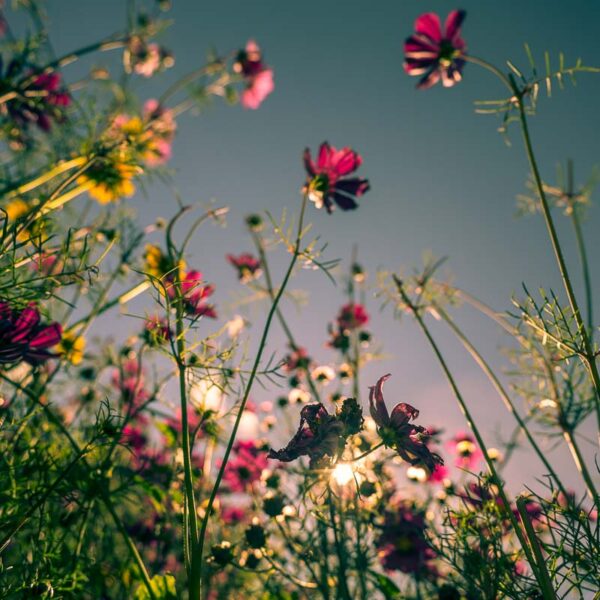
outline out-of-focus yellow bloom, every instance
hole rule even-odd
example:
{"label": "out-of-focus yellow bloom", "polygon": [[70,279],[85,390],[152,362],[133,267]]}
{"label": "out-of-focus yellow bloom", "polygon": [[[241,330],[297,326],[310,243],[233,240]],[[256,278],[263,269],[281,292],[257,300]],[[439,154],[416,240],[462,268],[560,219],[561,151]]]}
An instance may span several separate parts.
{"label": "out-of-focus yellow bloom", "polygon": [[89,195],[102,204],[106,204],[118,201],[120,198],[133,196],[135,192],[135,187],[132,180],[140,172],[140,168],[131,164],[115,162],[116,163],[102,163],[92,167],[78,178],[78,184],[85,184],[91,182],[92,186],[89,190]]}
{"label": "out-of-focus yellow bloom", "polygon": [[24,215],[28,212],[30,208],[28,204],[23,200],[19,198],[12,201],[7,204],[4,208],[5,211],[9,220],[13,221],[19,218]]}
{"label": "out-of-focus yellow bloom", "polygon": [[56,347],[56,351],[74,365],[80,364],[84,356],[84,352],[86,344],[86,340],[83,336],[79,336],[72,332],[64,333],[60,343]]}
{"label": "out-of-focus yellow bloom", "polygon": [[[146,272],[150,275],[159,279],[167,275],[173,274],[174,268],[170,261],[168,256],[164,254],[159,246],[151,244],[147,244],[145,248],[144,259]],[[181,260],[178,266],[181,279],[186,266],[185,261]]]}

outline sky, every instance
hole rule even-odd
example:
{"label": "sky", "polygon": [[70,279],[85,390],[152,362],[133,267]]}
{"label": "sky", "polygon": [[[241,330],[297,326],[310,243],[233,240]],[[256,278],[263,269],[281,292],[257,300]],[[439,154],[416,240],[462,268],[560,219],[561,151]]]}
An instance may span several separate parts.
{"label": "sky", "polygon": [[[258,111],[216,103],[200,115],[182,117],[171,164],[178,193],[186,203],[211,201],[230,207],[227,229],[208,227],[195,237],[188,262],[218,286],[215,298],[225,318],[235,278],[223,255],[252,249],[243,227],[244,216],[252,212],[298,211],[304,174],[300,156],[305,147],[316,149],[324,139],[336,146],[352,146],[364,157],[360,174],[370,179],[372,188],[355,212],[327,214],[309,206],[312,233],[328,242],[326,257],[342,259],[347,266],[354,246],[373,283],[377,269],[409,271],[420,264],[424,251],[448,258],[447,266],[456,283],[499,310],[508,310],[523,281],[533,290],[541,286],[560,290],[560,282],[541,217],[516,218],[515,196],[523,191],[529,173],[517,126],[509,130],[510,146],[497,132],[498,118],[474,114],[473,101],[503,98],[504,89],[488,72],[467,64],[463,82],[453,88],[420,91],[402,69],[402,45],[419,13],[433,11],[443,14],[456,7],[468,10],[463,32],[469,52],[500,66],[507,59],[526,69],[525,41],[541,65],[545,49],[556,62],[561,51],[569,64],[581,57],[587,65],[600,65],[600,3],[590,0],[464,1],[458,7],[443,0],[334,1],[224,0],[210,3],[191,0],[175,0],[169,14],[175,23],[159,40],[175,53],[175,67],[156,80],[136,82],[140,98],[151,97],[177,78],[202,64],[211,46],[223,53],[242,47],[251,37],[263,48],[266,62],[274,68],[276,89]],[[465,428],[464,420],[425,340],[413,324],[392,322],[390,312],[379,313],[380,301],[369,297],[367,305],[373,316],[371,328],[389,358],[368,368],[363,383],[391,371],[387,395],[389,402],[406,401],[420,408],[423,422],[438,425],[452,431]],[[577,181],[584,181],[600,158],[598,127],[599,76],[581,75],[576,85],[542,98],[530,128],[544,178],[552,182],[557,164],[573,158]],[[48,6],[58,55],[120,29],[126,6],[122,0],[53,0]],[[467,400],[492,446],[513,429],[498,397],[461,348],[441,326],[431,321]],[[341,286],[335,287],[319,272],[303,272],[295,285],[309,291],[309,301],[300,313],[287,304],[283,308],[301,344],[309,346],[320,361],[331,361],[334,356],[324,348],[327,322],[333,319],[343,299]],[[497,351],[503,339],[496,326],[464,308],[456,318],[498,369],[507,366]],[[144,222],[176,212],[171,192],[159,184],[134,199]],[[506,472],[515,486],[542,473],[534,460],[517,460]],[[591,257],[598,256],[600,215],[593,209],[584,225]],[[581,284],[569,222],[557,216],[578,290]],[[553,455],[573,485],[577,485],[568,457],[559,452]],[[275,330],[268,349],[281,352],[284,336]],[[253,314],[256,337],[264,315]],[[274,264],[284,267],[284,256]]]}

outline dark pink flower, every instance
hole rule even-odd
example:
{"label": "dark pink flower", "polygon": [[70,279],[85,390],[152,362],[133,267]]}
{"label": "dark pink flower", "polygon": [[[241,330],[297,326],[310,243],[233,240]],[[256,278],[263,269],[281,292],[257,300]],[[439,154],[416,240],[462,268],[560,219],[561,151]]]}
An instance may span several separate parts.
{"label": "dark pink flower", "polygon": [[165,343],[171,339],[172,332],[169,326],[168,320],[165,317],[154,316],[148,318],[145,322],[142,336],[147,343],[152,346],[159,346]]}
{"label": "dark pink flower", "polygon": [[236,524],[241,522],[245,520],[246,516],[246,512],[243,508],[232,506],[226,506],[221,509],[221,517],[225,524]]}
{"label": "dark pink flower", "polygon": [[465,11],[455,10],[449,13],[442,32],[440,17],[434,13],[427,13],[420,16],[415,23],[415,33],[406,40],[404,47],[405,56],[404,69],[409,75],[422,77],[417,86],[420,89],[426,89],[437,83],[441,79],[444,87],[450,87],[461,81],[461,72],[465,62],[464,57],[466,48],[465,43],[460,36],[460,28],[466,15]]}
{"label": "dark pink flower", "polygon": [[310,365],[311,359],[306,349],[302,347],[297,347],[292,349],[290,353],[284,358],[284,368],[289,373],[293,373],[296,371],[306,371]]}
{"label": "dark pink flower", "polygon": [[[204,316],[212,318],[217,318],[217,314],[213,305],[207,303],[206,299],[214,293],[214,285],[203,285],[203,277],[201,272],[195,270],[191,270],[183,274],[181,282],[181,290],[184,298],[185,306],[187,313],[195,317],[199,317]],[[169,297],[173,300],[176,296],[176,292],[172,281],[168,288]]]}
{"label": "dark pink flower", "polygon": [[244,50],[240,51],[234,64],[234,71],[242,75],[246,84],[246,88],[242,91],[241,98],[241,103],[244,108],[251,109],[257,109],[264,100],[274,90],[273,70],[265,65],[262,61],[262,54],[258,45],[253,40],[249,40]]}
{"label": "dark pink flower", "polygon": [[353,330],[365,326],[369,320],[369,316],[364,306],[360,304],[350,303],[343,306],[340,310],[337,320],[340,330]]}
{"label": "dark pink flower", "polygon": [[384,515],[384,520],[381,533],[375,542],[383,568],[389,571],[400,571],[406,573],[417,574],[429,570],[431,560],[435,557],[435,553],[428,543],[426,535],[427,528],[423,513],[409,501],[400,501],[388,507]]}
{"label": "dark pink flower", "polygon": [[382,391],[383,385],[389,378],[391,374],[387,374],[379,379],[375,386],[371,386],[369,398],[371,416],[378,427],[378,432],[385,445],[396,450],[401,458],[413,465],[423,465],[432,473],[437,465],[443,465],[443,460],[438,454],[431,452],[426,443],[430,433],[425,428],[410,422],[419,416],[419,411],[407,403],[400,403],[395,406],[390,415],[386,407]]}
{"label": "dark pink flower", "polygon": [[447,446],[455,455],[455,465],[460,468],[468,470],[474,470],[483,458],[483,454],[475,442],[474,438],[470,434],[463,432],[458,432],[456,436],[447,442]]}
{"label": "dark pink flower", "polygon": [[62,337],[62,329],[59,323],[42,324],[40,313],[33,303],[19,311],[12,310],[7,302],[0,301],[0,365],[17,363],[24,361],[31,365],[37,365],[56,355],[48,351],[60,342]]}
{"label": "dark pink flower", "polygon": [[115,368],[112,375],[112,384],[121,394],[123,400],[126,404],[130,404],[132,408],[136,408],[147,401],[150,396],[149,392],[145,389],[145,381],[144,372],[139,362],[136,358],[131,358],[123,361],[121,365]]}
{"label": "dark pink flower", "polygon": [[267,456],[262,443],[254,440],[238,441],[233,448],[233,454],[226,466],[223,478],[228,488],[232,492],[241,492],[248,491],[252,484],[260,479],[262,472],[268,467]]}
{"label": "dark pink flower", "polygon": [[260,276],[261,272],[261,261],[248,253],[244,253],[236,256],[228,254],[226,258],[231,265],[237,269],[239,279],[241,283],[246,283]]}
{"label": "dark pink flower", "polygon": [[361,196],[371,188],[368,180],[356,177],[345,177],[358,169],[362,162],[362,158],[353,150],[347,147],[338,150],[327,142],[323,142],[320,147],[316,163],[313,161],[310,150],[306,149],[304,153],[304,165],[309,177],[304,191],[315,204],[317,208],[325,207],[328,213],[332,212],[335,203],[342,210],[352,210],[357,208],[356,198]]}

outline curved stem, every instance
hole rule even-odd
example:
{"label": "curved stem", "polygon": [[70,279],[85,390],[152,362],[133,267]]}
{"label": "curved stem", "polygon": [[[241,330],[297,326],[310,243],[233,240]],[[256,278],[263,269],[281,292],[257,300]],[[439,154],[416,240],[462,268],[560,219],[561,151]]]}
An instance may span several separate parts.
{"label": "curved stem", "polygon": [[513,89],[517,97],[520,121],[526,153],[529,161],[535,184],[541,203],[542,211],[556,260],[571,309],[582,342],[585,355],[585,359],[595,391],[595,404],[597,420],[600,436],[600,374],[597,367],[594,353],[587,329],[584,323],[578,303],[575,295],[549,206],[533,149],[524,105],[523,96],[519,91],[514,80],[511,80]]}
{"label": "curved stem", "polygon": [[520,415],[510,397],[489,365],[444,309],[434,302],[433,306],[442,319],[450,328],[486,375],[502,399],[507,409],[514,417],[523,433],[548,472],[556,483],[563,494],[567,495],[567,492],[557,474],[530,432],[526,424]]}
{"label": "curved stem", "polygon": [[274,299],[265,324],[255,360],[238,411],[215,483],[211,492],[203,519],[199,536],[198,551],[198,559],[201,564],[205,541],[206,533],[211,513],[227,463],[233,447],[242,416],[250,394],[266,344],[272,321],[277,309],[280,300],[284,292],[300,253],[300,246],[302,238],[304,216],[308,198],[304,194],[298,225],[297,235],[292,258],[279,289]]}
{"label": "curved stem", "polygon": [[[526,537],[511,509],[511,505],[503,484],[499,477],[493,461],[488,454],[487,448],[480,432],[460,392],[452,374],[441,352],[419,312],[405,292],[402,282],[394,276],[394,280],[400,295],[403,301],[413,314],[420,328],[430,345],[444,373],[462,412],[482,452],[489,471],[498,490],[498,494],[503,503],[507,515],[530,565],[536,576],[536,580],[540,581],[542,577],[538,572],[537,566]],[[544,593],[544,600],[555,600],[555,595]]]}

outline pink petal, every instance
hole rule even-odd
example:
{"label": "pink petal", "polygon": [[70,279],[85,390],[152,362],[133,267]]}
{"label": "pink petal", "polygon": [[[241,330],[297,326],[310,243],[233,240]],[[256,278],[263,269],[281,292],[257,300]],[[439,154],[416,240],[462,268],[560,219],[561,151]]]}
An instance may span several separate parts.
{"label": "pink petal", "polygon": [[435,42],[441,42],[442,37],[441,28],[441,24],[439,16],[435,13],[425,13],[417,18],[415,22],[415,32],[425,35]]}
{"label": "pink petal", "polygon": [[370,412],[372,417],[378,426],[385,426],[389,424],[389,414],[386,408],[382,390],[383,388],[383,384],[390,378],[391,374],[386,374],[377,381],[376,385],[369,388],[370,392],[369,394]]}
{"label": "pink petal", "polygon": [[351,173],[357,169],[362,163],[362,158],[355,152],[349,148],[346,147],[338,151],[333,155],[332,160],[331,168],[335,170],[338,176],[343,176]]}
{"label": "pink petal", "polygon": [[445,38],[451,40],[460,35],[460,28],[466,16],[466,11],[462,10],[454,10],[448,14],[445,23]]}
{"label": "pink petal", "polygon": [[317,169],[320,171],[329,170],[331,163],[331,158],[334,152],[336,151],[335,148],[331,147],[328,142],[324,142],[320,145],[317,161]]}
{"label": "pink petal", "polygon": [[19,342],[25,340],[30,333],[38,324],[40,320],[39,312],[31,306],[29,306],[23,310],[22,310],[15,322],[14,327],[15,334],[12,339],[15,342]]}
{"label": "pink petal", "polygon": [[40,330],[29,342],[29,347],[36,349],[45,349],[56,345],[61,341],[62,335],[62,329],[61,325],[57,323],[54,323]]}

